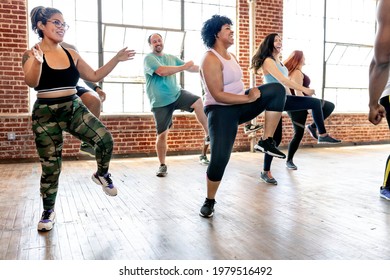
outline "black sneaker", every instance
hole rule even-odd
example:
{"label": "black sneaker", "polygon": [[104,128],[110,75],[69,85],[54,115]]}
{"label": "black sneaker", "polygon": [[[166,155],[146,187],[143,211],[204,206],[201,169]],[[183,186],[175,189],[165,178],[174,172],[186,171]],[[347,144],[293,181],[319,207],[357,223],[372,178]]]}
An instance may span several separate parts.
{"label": "black sneaker", "polygon": [[200,211],[199,215],[203,217],[208,218],[212,217],[214,212],[214,206],[216,202],[215,199],[210,199],[206,198],[204,203],[200,210]]}
{"label": "black sneaker", "polygon": [[319,136],[318,139],[318,144],[337,144],[341,143],[341,140],[336,139],[332,137],[329,134],[325,136]]}
{"label": "black sneaker", "polygon": [[83,142],[80,147],[80,152],[91,157],[95,157],[95,151],[93,147],[87,143]]}
{"label": "black sneaker", "polygon": [[318,137],[316,129],[311,126],[312,125],[308,125],[306,126],[306,130],[310,135],[310,136],[316,140],[318,140]]}
{"label": "black sneaker", "polygon": [[244,126],[244,133],[247,134],[258,131],[259,130],[264,127],[262,126],[264,125],[256,125],[252,124],[248,124]]}
{"label": "black sneaker", "polygon": [[286,155],[276,148],[274,140],[270,137],[269,138],[265,140],[261,139],[259,141],[254,147],[254,149],[261,152],[266,153],[272,156],[284,159],[285,157],[286,159]]}

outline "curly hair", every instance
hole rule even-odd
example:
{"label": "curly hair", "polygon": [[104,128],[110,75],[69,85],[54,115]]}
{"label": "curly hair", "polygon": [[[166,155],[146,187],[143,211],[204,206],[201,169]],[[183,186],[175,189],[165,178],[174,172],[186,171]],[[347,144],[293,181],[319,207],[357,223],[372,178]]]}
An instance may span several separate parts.
{"label": "curly hair", "polygon": [[228,17],[219,15],[213,15],[212,17],[203,23],[203,26],[201,31],[201,35],[203,42],[208,48],[212,48],[214,46],[216,39],[217,34],[221,31],[223,25],[227,24],[232,25],[232,21]]}
{"label": "curly hair", "polygon": [[252,71],[256,74],[258,71],[262,66],[266,58],[270,57],[270,58],[274,59],[272,55],[274,50],[274,45],[275,37],[280,35],[276,33],[272,33],[268,35],[267,35],[261,43],[258,48],[252,59],[250,68],[254,70]]}
{"label": "curly hair", "polygon": [[44,36],[43,32],[39,29],[38,24],[38,22],[42,22],[42,24],[46,25],[48,19],[49,19],[55,14],[63,14],[58,9],[49,7],[38,6],[34,8],[33,8],[30,13],[31,21],[31,26],[33,31],[38,34],[39,38],[43,38]]}

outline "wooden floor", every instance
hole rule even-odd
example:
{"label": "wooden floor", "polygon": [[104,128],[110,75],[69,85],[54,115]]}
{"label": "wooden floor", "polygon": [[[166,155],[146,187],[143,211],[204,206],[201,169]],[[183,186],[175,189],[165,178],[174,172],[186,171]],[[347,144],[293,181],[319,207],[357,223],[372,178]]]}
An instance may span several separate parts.
{"label": "wooden floor", "polygon": [[284,260],[390,260],[390,202],[379,197],[379,187],[382,182],[385,162],[390,150],[390,145],[372,145],[366,146],[319,148],[303,148],[298,151],[295,161],[299,169],[295,171],[286,170],[284,160],[274,159],[273,173],[280,185],[273,186],[260,182],[259,173],[263,159],[263,153],[233,153],[218,194],[214,217],[210,219],[201,218],[198,213],[205,196],[205,167],[197,163],[198,155],[174,156],[168,157],[168,177],[156,178],[157,158],[117,159],[112,161],[110,172],[119,192],[117,197],[107,197],[101,189],[90,180],[90,175],[95,169],[95,162],[90,160],[70,161],[64,162],[56,208],[57,221],[52,231],[47,233],[39,233],[36,228],[42,209],[39,193],[40,166],[38,162],[0,165],[0,175],[2,183],[0,187],[0,260],[40,260],[44,259],[67,260],[173,260],[243,259]]}

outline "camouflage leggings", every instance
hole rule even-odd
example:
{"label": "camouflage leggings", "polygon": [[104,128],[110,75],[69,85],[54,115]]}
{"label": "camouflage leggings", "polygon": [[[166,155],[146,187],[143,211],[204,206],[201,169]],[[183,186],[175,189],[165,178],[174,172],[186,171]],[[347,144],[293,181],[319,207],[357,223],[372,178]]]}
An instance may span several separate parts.
{"label": "camouflage leggings", "polygon": [[62,161],[63,131],[69,132],[76,137],[81,140],[88,143],[95,148],[96,158],[98,170],[98,174],[102,175],[108,172],[109,164],[112,155],[113,147],[113,140],[111,135],[106,128],[86,107],[76,95],[75,96],[53,99],[39,99],[35,102],[32,113],[32,129],[34,133],[37,151],[40,159],[42,170],[40,185],[40,191],[43,202],[43,206],[44,210],[54,209],[58,188],[59,177],[61,172]]}

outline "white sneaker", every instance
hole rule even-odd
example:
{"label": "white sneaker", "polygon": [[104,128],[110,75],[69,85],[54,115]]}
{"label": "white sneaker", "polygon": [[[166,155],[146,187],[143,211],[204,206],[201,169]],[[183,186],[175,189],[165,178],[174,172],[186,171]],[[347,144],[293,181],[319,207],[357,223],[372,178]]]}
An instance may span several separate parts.
{"label": "white sneaker", "polygon": [[110,179],[111,174],[110,173],[106,173],[104,176],[100,176],[96,173],[94,173],[91,178],[96,184],[101,185],[103,190],[107,195],[112,196],[116,196],[117,194],[117,189],[113,184],[111,177]]}
{"label": "white sneaker", "polygon": [[52,229],[55,222],[55,213],[53,209],[49,210],[44,210],[42,214],[41,219],[38,224],[38,228],[37,226],[38,231],[49,231]]}

